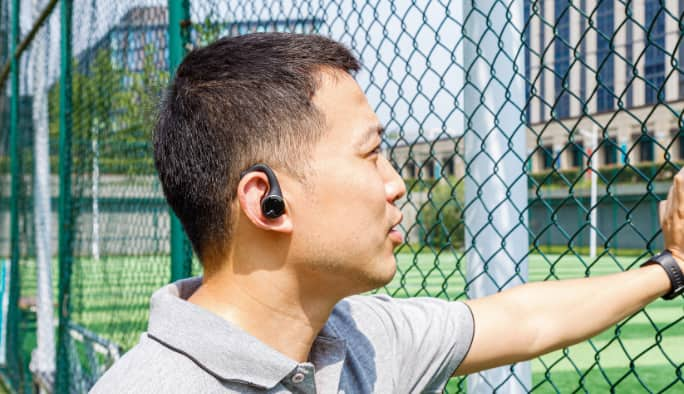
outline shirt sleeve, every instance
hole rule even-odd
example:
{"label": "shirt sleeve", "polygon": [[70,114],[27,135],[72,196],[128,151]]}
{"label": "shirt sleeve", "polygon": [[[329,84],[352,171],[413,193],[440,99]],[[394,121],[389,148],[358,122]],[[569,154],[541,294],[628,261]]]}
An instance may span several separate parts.
{"label": "shirt sleeve", "polygon": [[392,352],[391,360],[395,362],[395,381],[400,388],[405,388],[407,392],[441,392],[450,377],[465,357],[472,343],[474,332],[474,323],[473,316],[468,306],[462,302],[450,302],[440,299],[424,297],[420,298],[398,299],[383,295],[360,296],[354,301],[363,302],[363,306],[352,307],[352,314],[372,313],[375,321],[380,323],[386,336],[387,351]]}

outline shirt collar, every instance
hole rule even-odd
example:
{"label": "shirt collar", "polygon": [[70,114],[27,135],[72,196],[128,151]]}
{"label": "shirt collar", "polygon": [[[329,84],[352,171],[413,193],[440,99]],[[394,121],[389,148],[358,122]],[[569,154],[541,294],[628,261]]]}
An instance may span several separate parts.
{"label": "shirt collar", "polygon": [[[170,348],[186,355],[208,372],[220,379],[238,381],[268,389],[274,387],[297,368],[298,363],[260,341],[256,338],[222,318],[196,305],[186,301],[201,284],[201,278],[197,277],[182,280],[168,285],[156,291],[152,296],[148,332],[148,336]],[[327,323],[313,344],[310,359],[318,369],[325,366],[333,367],[333,374],[339,375],[345,352],[344,341],[336,337],[334,329]],[[321,358],[321,351],[328,356]]]}
{"label": "shirt collar", "polygon": [[214,376],[226,380],[234,380],[267,388],[272,388],[297,367],[297,362],[280,353],[224,319],[186,300],[201,285],[201,278],[190,278],[173,283],[160,289],[152,295],[148,332],[149,336],[171,348],[186,355]]}

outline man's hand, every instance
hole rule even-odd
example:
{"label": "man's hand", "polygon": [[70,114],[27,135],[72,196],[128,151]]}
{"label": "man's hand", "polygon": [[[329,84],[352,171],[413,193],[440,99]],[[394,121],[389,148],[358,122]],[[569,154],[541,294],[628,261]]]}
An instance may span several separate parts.
{"label": "man's hand", "polygon": [[671,251],[673,256],[684,270],[684,169],[681,169],[674,178],[672,186],[670,187],[667,199],[659,203],[659,214],[661,227],[663,234],[665,248]]}

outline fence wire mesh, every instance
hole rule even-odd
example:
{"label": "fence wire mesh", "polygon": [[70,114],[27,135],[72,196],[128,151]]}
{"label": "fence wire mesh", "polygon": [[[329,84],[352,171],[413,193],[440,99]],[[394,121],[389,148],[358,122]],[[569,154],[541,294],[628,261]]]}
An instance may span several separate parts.
{"label": "fence wire mesh", "polygon": [[[50,151],[57,151],[56,138],[50,146],[47,139],[49,113],[57,113],[58,101],[47,103],[47,81],[59,73],[59,51],[50,45],[49,30],[59,28],[59,15],[52,15],[36,33],[32,40],[26,42],[25,50],[17,60],[17,80],[15,93],[12,78],[3,82],[4,90],[1,158],[0,164],[3,174],[1,215],[3,226],[0,249],[3,260],[11,255],[10,271],[16,271],[16,276],[12,275],[10,283],[4,283],[2,287],[17,288],[16,294],[10,293],[10,314],[3,321],[8,334],[6,343],[7,361],[3,370],[6,374],[5,384],[15,391],[30,391],[33,386],[30,364],[40,368],[50,364],[54,370],[54,341],[48,337],[54,337],[53,316],[47,323],[39,324],[36,317],[39,307],[52,312],[51,300],[46,298],[56,292],[55,276],[50,274],[56,267],[50,251],[55,249],[57,235],[50,223],[56,221],[56,211],[49,208],[57,197],[58,180],[55,173],[51,174],[49,166],[57,160],[56,154],[49,160],[36,160],[42,153],[47,158]],[[37,1],[35,7],[17,8],[17,12],[30,23],[19,24],[17,44],[28,36],[33,23],[38,20],[42,7]],[[2,8],[2,31],[9,31],[10,12],[13,8],[5,2]],[[11,34],[3,35],[4,61],[9,60]],[[53,344],[46,354],[35,350],[39,338],[45,343]],[[40,272],[37,263],[41,258],[47,267]],[[38,279],[42,275],[46,280],[41,292]],[[16,115],[11,114],[12,105],[16,106]],[[11,128],[16,130],[13,138]]]}
{"label": "fence wire mesh", "polygon": [[151,147],[151,131],[154,123],[153,113],[161,89],[168,82],[167,39],[167,10],[160,6],[133,7],[128,4],[111,2],[73,1],[72,117],[73,247],[74,256],[71,275],[69,364],[71,376],[68,380],[72,392],[85,392],[106,368],[137,341],[140,333],[146,329],[150,295],[153,290],[169,282],[169,214],[154,169]]}
{"label": "fence wire mesh", "polygon": [[[30,306],[37,293],[35,214],[35,128],[42,120],[48,127],[54,299],[68,295],[67,309],[55,312],[69,334],[60,338],[56,369],[67,377],[62,392],[86,392],[103,370],[134,344],[146,327],[149,295],[170,280],[171,222],[153,166],[150,142],[155,107],[170,75],[169,49],[177,39],[187,51],[221,37],[268,30],[323,34],[347,44],[364,64],[357,78],[386,129],[385,151],[406,182],[408,193],[400,202],[407,242],[397,251],[398,273],[382,291],[397,297],[432,296],[456,301],[468,297],[477,278],[488,277],[497,263],[529,267],[529,273],[516,271],[496,284],[500,290],[514,280],[542,281],[600,275],[630,269],[662,248],[656,208],[684,159],[684,80],[682,40],[684,0],[622,0],[528,1],[498,0],[485,10],[475,2],[414,1],[338,2],[215,0],[189,2],[186,38],[169,36],[169,10],[165,1],[117,2],[78,0],[73,1],[72,39],[64,44],[59,32],[61,15],[57,6],[20,58],[18,95],[13,95],[8,77],[0,102],[0,257],[11,258],[12,220],[18,221],[21,316],[17,343],[7,343],[15,356],[3,370],[13,388],[29,390],[27,364],[36,338],[35,315]],[[527,389],[533,392],[676,392],[684,387],[684,315],[679,304],[659,301],[588,341],[541,357],[531,362],[532,378]],[[486,196],[486,181],[474,176],[474,161],[484,159],[493,167],[491,178],[500,177],[507,156],[523,175],[516,181],[525,183],[526,207],[517,214],[515,227],[474,243],[486,231],[465,221],[469,214],[485,206],[484,215],[491,224],[511,197],[512,185],[502,195]],[[71,164],[67,230],[70,245],[58,255],[59,174],[67,160]],[[484,97],[495,88],[512,93],[515,78],[524,81],[518,127],[500,123],[504,112],[519,103],[510,94],[474,105],[467,102],[468,89]],[[71,107],[60,106],[60,43],[71,47]],[[481,85],[474,80],[467,47],[475,48],[475,59],[493,70],[498,63],[511,63],[512,78],[489,72]],[[491,135],[519,128],[526,138],[525,151],[513,152],[513,134],[508,134],[508,150],[491,154]],[[11,172],[10,103],[19,105],[17,172]],[[70,111],[71,156],[60,156],[60,114]],[[486,55],[485,42],[503,43],[511,30],[519,49]],[[20,37],[30,30],[41,2],[25,2]],[[7,2],[0,2],[0,33],[10,31],[12,14]],[[473,107],[495,120],[486,133],[478,133]],[[522,230],[530,245],[510,254],[513,232]],[[490,267],[474,276],[467,271],[472,254]],[[465,392],[470,381],[456,377],[447,385],[447,392]],[[1,34],[0,63],[9,60],[9,34]],[[514,370],[507,383],[491,382],[491,391],[504,390],[511,381],[524,381]],[[481,34],[471,28],[476,18],[490,21]],[[33,105],[41,91],[47,96],[46,108]],[[71,262],[69,270],[58,272],[57,259]],[[18,195],[11,196],[11,178],[19,181]],[[483,249],[487,240],[498,248],[493,255]],[[36,54],[41,46],[48,48],[45,60]],[[57,278],[68,285],[58,295]],[[592,173],[596,173],[595,193],[592,197]],[[195,259],[191,273],[202,272]],[[517,11],[523,12],[520,25],[515,23]]]}

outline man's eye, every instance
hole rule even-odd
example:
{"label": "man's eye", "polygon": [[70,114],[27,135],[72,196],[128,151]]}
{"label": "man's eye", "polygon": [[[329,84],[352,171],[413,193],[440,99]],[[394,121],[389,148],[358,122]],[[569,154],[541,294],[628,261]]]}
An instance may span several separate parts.
{"label": "man's eye", "polygon": [[374,150],[370,153],[373,154],[380,154],[382,153],[382,149],[380,145],[379,145],[377,146],[376,146]]}

